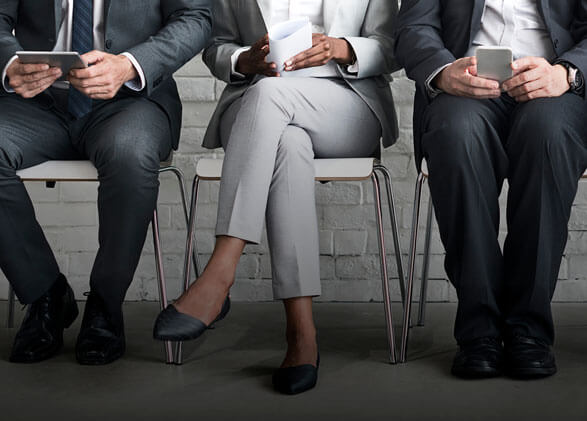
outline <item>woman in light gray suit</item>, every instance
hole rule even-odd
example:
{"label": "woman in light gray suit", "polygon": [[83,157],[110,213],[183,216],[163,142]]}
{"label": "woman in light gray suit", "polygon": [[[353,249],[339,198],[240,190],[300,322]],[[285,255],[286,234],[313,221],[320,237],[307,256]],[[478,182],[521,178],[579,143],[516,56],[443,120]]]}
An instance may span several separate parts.
{"label": "woman in light gray suit", "polygon": [[[314,190],[314,158],[371,157],[379,154],[381,137],[385,146],[393,145],[397,137],[397,125],[388,76],[395,68],[392,36],[397,8],[396,0],[216,0],[213,13],[215,30],[213,44],[204,52],[204,60],[214,75],[227,84],[204,139],[204,146],[208,148],[224,147],[225,155],[220,191],[215,250],[204,272],[183,296],[160,315],[155,325],[155,337],[162,340],[196,339],[210,325],[224,317],[229,309],[228,292],[234,281],[237,263],[246,244],[259,242],[266,221],[272,268],[274,297],[284,301],[287,319],[287,352],[281,367],[274,375],[275,388],[284,393],[299,393],[314,387],[319,359],[312,313],[312,297],[320,295],[318,230]],[[278,65],[265,60],[269,50],[267,29],[278,22],[307,15],[314,25],[313,47],[286,62],[282,74],[277,73]],[[303,73],[291,73],[302,69]]]}

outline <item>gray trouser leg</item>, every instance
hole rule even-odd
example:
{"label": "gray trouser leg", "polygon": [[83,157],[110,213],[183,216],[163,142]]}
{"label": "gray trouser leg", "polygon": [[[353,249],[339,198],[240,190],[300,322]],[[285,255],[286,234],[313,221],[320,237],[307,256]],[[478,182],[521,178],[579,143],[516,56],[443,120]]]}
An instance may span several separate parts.
{"label": "gray trouser leg", "polygon": [[376,152],[381,133],[380,124],[365,103],[344,82],[322,79],[274,79],[266,78],[252,86],[238,103],[233,104],[223,118],[223,142],[226,152],[221,186],[216,234],[240,238],[253,243],[260,242],[264,222],[266,219],[273,269],[274,297],[279,299],[320,294],[318,232],[314,193],[313,155],[323,158],[372,156]]}
{"label": "gray trouser leg", "polygon": [[317,296],[321,294],[320,281],[318,229],[314,188],[314,154],[310,137],[304,129],[290,125],[284,130],[278,146],[274,171],[267,203],[266,218],[268,241],[271,254],[274,298],[279,299],[307,296]]}

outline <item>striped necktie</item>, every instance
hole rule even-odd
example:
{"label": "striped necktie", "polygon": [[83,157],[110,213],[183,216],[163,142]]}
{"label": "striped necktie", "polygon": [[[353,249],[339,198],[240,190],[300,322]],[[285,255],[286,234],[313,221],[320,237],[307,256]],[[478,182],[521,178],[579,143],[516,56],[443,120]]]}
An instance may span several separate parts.
{"label": "striped necktie", "polygon": [[[72,42],[72,50],[81,54],[85,54],[93,49],[93,0],[73,0],[73,7]],[[89,113],[92,109],[92,100],[71,86],[69,92],[68,110],[75,118],[80,118]]]}

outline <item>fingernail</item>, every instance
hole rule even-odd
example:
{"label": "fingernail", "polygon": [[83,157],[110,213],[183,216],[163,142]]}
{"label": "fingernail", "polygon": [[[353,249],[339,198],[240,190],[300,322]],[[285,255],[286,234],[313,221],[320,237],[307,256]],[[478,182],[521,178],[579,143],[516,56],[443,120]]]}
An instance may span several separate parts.
{"label": "fingernail", "polygon": [[293,63],[293,61],[289,60],[290,61],[286,61],[285,64],[286,66],[291,67]]}

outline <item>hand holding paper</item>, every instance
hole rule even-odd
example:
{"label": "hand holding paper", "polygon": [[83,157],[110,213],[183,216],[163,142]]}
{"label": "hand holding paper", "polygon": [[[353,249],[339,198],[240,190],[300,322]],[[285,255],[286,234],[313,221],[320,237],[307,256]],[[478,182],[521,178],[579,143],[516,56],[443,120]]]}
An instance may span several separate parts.
{"label": "hand holding paper", "polygon": [[313,34],[313,48],[303,51],[285,62],[285,71],[288,72],[314,67],[324,66],[333,60],[340,64],[351,64],[354,60],[354,54],[351,46],[346,40],[342,39],[329,37],[323,34]]}
{"label": "hand holding paper", "polygon": [[241,53],[238,59],[236,69],[240,73],[246,75],[254,75],[258,74],[273,77],[279,76],[276,64],[272,62],[268,62],[266,59],[269,52],[269,38],[267,34],[264,37],[260,39],[247,51]]}
{"label": "hand holding paper", "polygon": [[[277,72],[284,76],[285,62],[301,52],[312,48],[312,25],[308,18],[302,18],[284,22],[271,28],[268,35],[269,41],[269,53],[266,61],[275,63],[277,66]],[[295,76],[291,74],[288,76]]]}

